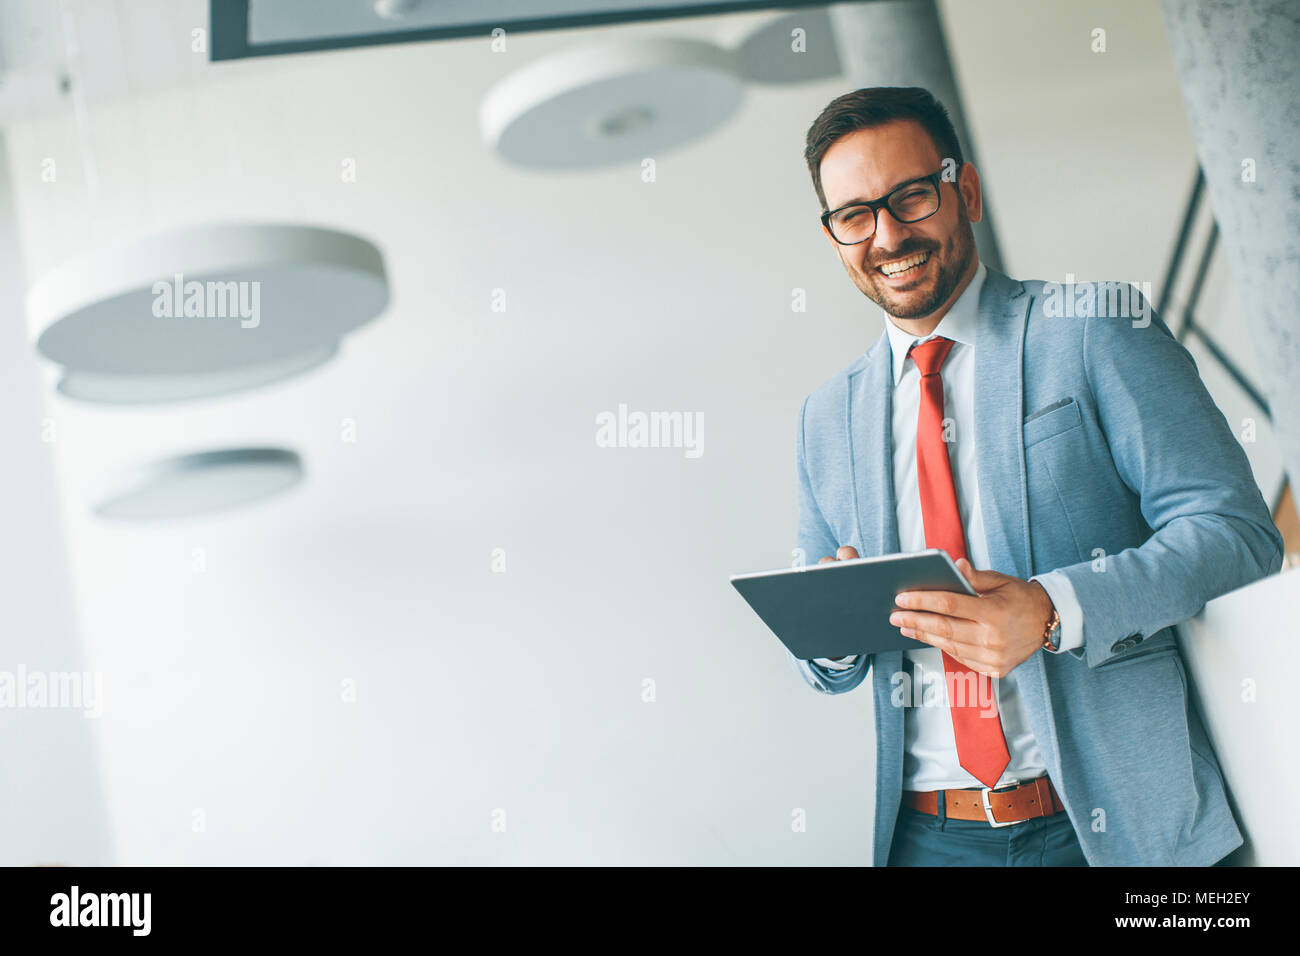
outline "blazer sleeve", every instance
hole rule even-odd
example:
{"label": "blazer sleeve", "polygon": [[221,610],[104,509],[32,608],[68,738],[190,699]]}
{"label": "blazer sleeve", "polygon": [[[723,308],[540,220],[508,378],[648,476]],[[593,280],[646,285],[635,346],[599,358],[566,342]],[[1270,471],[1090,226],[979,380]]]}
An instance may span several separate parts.
{"label": "blazer sleeve", "polygon": [[[834,535],[819,507],[814,496],[806,465],[805,422],[808,400],[806,398],[800,411],[796,440],[796,468],[798,511],[796,546],[799,555],[806,564],[816,563],[821,557],[835,554],[838,548]],[[864,680],[870,665],[870,655],[857,655],[848,668],[829,668],[813,661],[800,660],[786,648],[786,653],[795,671],[816,690],[827,694],[843,693],[855,689]]]}
{"label": "blazer sleeve", "polygon": [[1198,613],[1209,600],[1281,569],[1284,545],[1256,482],[1246,454],[1200,378],[1194,359],[1135,288],[1131,293],[1140,309],[1128,310],[1151,320],[1144,325],[1132,318],[1090,317],[1084,321],[1083,344],[1085,371],[1119,478],[1139,497],[1141,514],[1153,532],[1143,544],[1106,557],[1104,572],[1095,571],[1091,560],[1058,570],[1068,578],[1082,610],[1084,646],[1069,652],[1093,668],[1151,635]]}

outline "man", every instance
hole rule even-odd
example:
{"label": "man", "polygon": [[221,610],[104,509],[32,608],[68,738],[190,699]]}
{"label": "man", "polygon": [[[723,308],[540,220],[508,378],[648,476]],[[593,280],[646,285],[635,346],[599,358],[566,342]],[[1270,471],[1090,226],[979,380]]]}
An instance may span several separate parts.
{"label": "man", "polygon": [[1212,865],[1241,844],[1215,756],[1192,707],[1173,626],[1198,612],[1208,600],[1280,569],[1283,546],[1240,445],[1201,382],[1192,358],[1132,286],[1108,285],[1099,292],[1011,278],[978,262],[971,224],[981,218],[981,187],[942,106],[922,88],[857,89],[832,101],[808,130],[805,155],[822,208],[823,230],[856,287],[885,311],[884,332],[862,357],[804,399],[797,431],[798,549],[823,561],[942,547],[950,553],[979,597],[921,590],[901,595],[891,621],[920,643],[917,649],[791,663],[814,688],[827,693],[851,692],[871,673],[878,744],[873,865]]}

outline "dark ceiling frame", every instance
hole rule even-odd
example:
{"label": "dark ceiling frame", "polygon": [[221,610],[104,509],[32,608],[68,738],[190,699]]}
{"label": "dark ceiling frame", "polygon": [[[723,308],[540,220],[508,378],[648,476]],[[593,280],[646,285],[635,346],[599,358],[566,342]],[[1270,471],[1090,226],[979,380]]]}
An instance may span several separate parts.
{"label": "dark ceiling frame", "polygon": [[[260,56],[280,55],[423,41],[488,36],[494,28],[502,28],[510,32],[530,32],[721,14],[769,9],[790,9],[825,6],[828,0],[730,0],[726,2],[705,2],[663,9],[617,11],[599,14],[581,14],[528,19],[499,20],[447,27],[423,28],[374,34],[322,38],[318,40],[253,44],[248,39],[250,0],[210,0],[211,61],[232,60]],[[872,0],[849,0],[849,2],[872,2]]]}
{"label": "dark ceiling frame", "polygon": [[[1271,425],[1273,419],[1267,398],[1219,344],[1211,333],[1197,322],[1196,313],[1203,287],[1214,258],[1219,236],[1218,220],[1210,209],[1210,229],[1205,239],[1186,302],[1181,304],[1182,320],[1174,336],[1183,345],[1193,334]],[[1193,184],[1163,283],[1157,314],[1163,317],[1173,302],[1173,292],[1194,226],[1204,191],[1205,181],[1203,171],[1198,162]],[[1276,516],[1289,486],[1289,479],[1284,469],[1279,486],[1272,499],[1270,510]],[[1166,324],[1172,329],[1172,323],[1166,318]]]}

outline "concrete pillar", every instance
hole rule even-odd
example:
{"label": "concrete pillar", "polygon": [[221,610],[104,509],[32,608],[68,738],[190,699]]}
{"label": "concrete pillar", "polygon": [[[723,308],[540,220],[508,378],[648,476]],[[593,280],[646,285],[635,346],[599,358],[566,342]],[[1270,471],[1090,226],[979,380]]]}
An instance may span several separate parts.
{"label": "concrete pillar", "polygon": [[1162,9],[1200,165],[1263,379],[1262,388],[1268,402],[1292,489],[1300,479],[1300,164],[1300,64],[1300,4],[1292,0],[1162,0]]}
{"label": "concrete pillar", "polygon": [[[876,2],[831,4],[827,8],[849,89],[879,86],[919,86],[927,89],[945,106],[957,132],[965,160],[979,166],[966,123],[935,0],[880,0]],[[1001,271],[1002,266],[986,190],[982,220],[972,226],[982,262]]]}

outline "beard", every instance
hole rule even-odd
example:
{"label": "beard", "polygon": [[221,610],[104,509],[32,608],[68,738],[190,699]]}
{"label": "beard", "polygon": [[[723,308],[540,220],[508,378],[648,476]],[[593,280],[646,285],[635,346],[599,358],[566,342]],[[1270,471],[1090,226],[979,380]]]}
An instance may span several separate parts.
{"label": "beard", "polygon": [[907,243],[888,258],[894,259],[929,252],[934,275],[933,283],[928,292],[924,287],[908,290],[897,290],[888,286],[884,278],[874,266],[867,266],[865,273],[850,272],[859,289],[889,315],[902,319],[922,318],[933,313],[946,302],[958,285],[976,253],[973,231],[966,213],[964,201],[958,204],[958,227],[945,245],[934,243]]}

